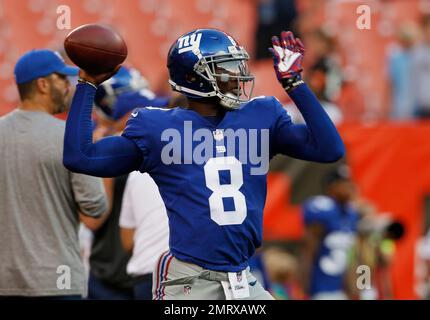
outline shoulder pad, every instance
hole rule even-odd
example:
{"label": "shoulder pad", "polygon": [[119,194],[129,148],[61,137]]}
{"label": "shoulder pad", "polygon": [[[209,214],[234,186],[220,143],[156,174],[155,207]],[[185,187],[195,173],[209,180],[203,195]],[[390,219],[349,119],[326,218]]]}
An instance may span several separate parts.
{"label": "shoulder pad", "polygon": [[308,201],[308,206],[310,210],[315,211],[328,211],[332,210],[335,206],[335,204],[334,200],[326,196],[318,196],[314,197]]}

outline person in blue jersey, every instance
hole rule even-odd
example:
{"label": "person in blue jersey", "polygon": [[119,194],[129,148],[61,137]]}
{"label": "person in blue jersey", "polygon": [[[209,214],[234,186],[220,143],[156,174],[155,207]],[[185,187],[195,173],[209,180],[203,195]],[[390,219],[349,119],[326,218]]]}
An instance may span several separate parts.
{"label": "person in blue jersey", "polygon": [[100,124],[100,132],[109,127],[114,131],[121,131],[124,129],[127,117],[134,108],[150,106],[157,107],[166,107],[174,100],[168,96],[157,96],[150,88],[148,82],[136,68],[121,66],[115,75],[102,83],[97,89],[94,100],[98,117],[98,124]]}
{"label": "person in blue jersey", "polygon": [[324,184],[327,195],[321,195],[313,197],[306,201],[303,206],[303,214],[307,232],[305,242],[304,253],[306,260],[304,269],[306,280],[305,291],[313,300],[341,300],[348,299],[353,291],[349,286],[348,271],[350,254],[356,240],[357,226],[360,216],[358,210],[352,205],[355,195],[355,186],[350,178],[347,166],[340,166],[327,174]]}
{"label": "person in blue jersey", "polygon": [[269,160],[278,153],[301,159],[320,162],[335,162],[344,155],[344,145],[336,129],[314,95],[301,78],[304,45],[290,32],[283,32],[280,38],[273,36],[270,50],[274,58],[274,67],[278,80],[302,113],[307,124],[295,125],[276,97],[259,97],[251,99],[254,78],[246,65],[250,55],[229,35],[217,29],[197,29],[181,36],[172,45],[168,53],[167,64],[172,88],[188,97],[188,106],[169,109],[150,107],[137,109],[132,112],[122,136],[107,137],[93,144],[91,133],[91,110],[97,86],[115,73],[91,75],[81,70],[79,80],[67,122],[63,160],[65,166],[73,171],[104,177],[117,176],[136,170],[149,173],[158,186],[167,210],[169,221],[169,251],[161,255],[154,274],[153,299],[273,299],[249,272],[248,261],[262,242],[262,218],[266,195],[266,179]]}
{"label": "person in blue jersey", "polygon": [[138,107],[148,106],[159,107],[165,107],[169,105],[170,97],[164,96],[157,96],[154,92],[150,90],[148,82],[141,74],[138,70],[134,68],[121,66],[115,75],[102,83],[97,90],[94,101],[97,107],[102,111],[104,116],[115,121],[120,119],[129,112]]}

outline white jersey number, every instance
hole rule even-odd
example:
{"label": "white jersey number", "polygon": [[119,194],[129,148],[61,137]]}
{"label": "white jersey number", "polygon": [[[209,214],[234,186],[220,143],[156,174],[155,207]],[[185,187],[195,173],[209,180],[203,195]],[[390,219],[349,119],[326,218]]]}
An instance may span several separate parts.
{"label": "white jersey number", "polygon": [[333,232],[327,235],[324,241],[325,246],[329,249],[329,253],[321,258],[319,262],[321,270],[328,275],[332,276],[336,276],[340,275],[346,271],[348,262],[348,251],[354,243],[354,236],[351,234],[346,232],[336,231],[338,232]]}
{"label": "white jersey number", "polygon": [[[242,163],[234,157],[230,156],[226,157],[210,158],[204,167],[206,186],[213,192],[209,198],[209,203],[211,219],[221,226],[242,224],[246,217],[247,213],[247,209],[245,197],[239,190],[243,183]],[[233,198],[235,211],[225,211],[224,209],[223,198]],[[229,171],[230,175],[230,184],[221,184],[219,172],[224,170]]]}

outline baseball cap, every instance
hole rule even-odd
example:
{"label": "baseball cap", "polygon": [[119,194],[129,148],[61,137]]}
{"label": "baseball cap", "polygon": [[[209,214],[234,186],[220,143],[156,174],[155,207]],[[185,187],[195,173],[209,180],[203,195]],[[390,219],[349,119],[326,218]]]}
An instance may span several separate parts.
{"label": "baseball cap", "polygon": [[16,84],[25,83],[38,78],[46,76],[53,73],[57,73],[70,76],[77,76],[79,68],[67,65],[59,53],[51,50],[43,49],[38,50],[31,50],[20,57],[15,66],[14,72]]}

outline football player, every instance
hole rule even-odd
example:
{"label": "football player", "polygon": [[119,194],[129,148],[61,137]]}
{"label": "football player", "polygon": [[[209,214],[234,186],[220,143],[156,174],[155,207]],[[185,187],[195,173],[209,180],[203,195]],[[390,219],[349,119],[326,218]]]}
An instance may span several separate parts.
{"label": "football player", "polygon": [[327,195],[321,195],[313,197],[305,202],[303,206],[304,221],[306,226],[306,233],[304,253],[305,261],[303,270],[304,272],[305,290],[313,300],[344,300],[350,298],[353,293],[348,277],[349,257],[355,243],[359,214],[356,208],[352,205],[355,195],[355,186],[349,176],[347,166],[341,166],[326,174],[324,185]]}
{"label": "football player", "polygon": [[162,254],[154,274],[154,299],[273,299],[249,272],[248,261],[262,242],[262,218],[266,195],[266,180],[269,159],[279,153],[301,159],[320,162],[334,162],[344,155],[343,143],[335,127],[313,94],[301,78],[304,45],[290,32],[283,32],[280,38],[273,36],[271,49],[274,59],[274,67],[278,80],[302,113],[307,125],[295,125],[275,97],[259,97],[251,99],[254,77],[250,74],[247,63],[249,55],[231,36],[217,29],[197,29],[180,37],[169,49],[167,65],[172,88],[188,97],[188,108],[163,109],[150,107],[137,109],[131,114],[122,136],[107,137],[93,144],[91,133],[91,110],[97,86],[115,73],[92,75],[80,70],[80,78],[66,125],[63,164],[72,171],[105,177],[116,176],[135,170],[149,173],[157,184],[168,212],[170,232],[169,252]]}

